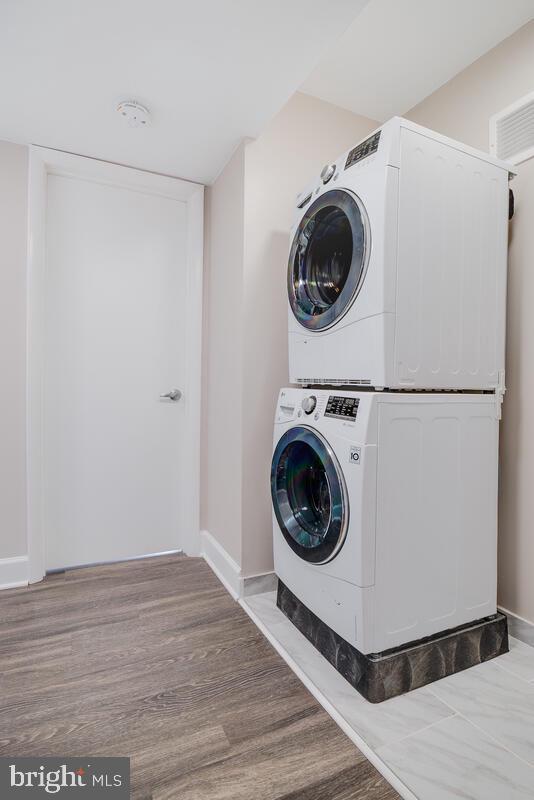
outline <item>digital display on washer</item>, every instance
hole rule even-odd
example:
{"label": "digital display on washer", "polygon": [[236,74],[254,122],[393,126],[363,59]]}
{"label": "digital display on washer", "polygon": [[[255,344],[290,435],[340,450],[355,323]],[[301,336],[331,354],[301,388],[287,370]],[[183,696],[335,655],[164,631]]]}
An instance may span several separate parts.
{"label": "digital display on washer", "polygon": [[325,412],[325,416],[329,417],[356,420],[359,403],[359,398],[352,398],[336,396],[329,396]]}
{"label": "digital display on washer", "polygon": [[351,150],[347,158],[345,169],[346,169],[364,158],[377,151],[379,143],[381,131],[379,131],[364,141]]}

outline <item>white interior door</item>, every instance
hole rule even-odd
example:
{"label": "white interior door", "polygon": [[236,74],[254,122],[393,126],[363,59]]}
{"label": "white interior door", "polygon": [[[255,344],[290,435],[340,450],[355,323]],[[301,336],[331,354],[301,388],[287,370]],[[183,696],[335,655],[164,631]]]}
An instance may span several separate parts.
{"label": "white interior door", "polygon": [[[154,191],[66,174],[48,174],[46,189],[46,262],[44,283],[42,377],[42,521],[46,570],[182,549],[185,504],[195,501],[185,488],[188,381],[186,346],[188,335],[184,306],[188,301],[188,219],[186,202]],[[180,400],[160,399],[160,395],[177,388],[184,393]]]}

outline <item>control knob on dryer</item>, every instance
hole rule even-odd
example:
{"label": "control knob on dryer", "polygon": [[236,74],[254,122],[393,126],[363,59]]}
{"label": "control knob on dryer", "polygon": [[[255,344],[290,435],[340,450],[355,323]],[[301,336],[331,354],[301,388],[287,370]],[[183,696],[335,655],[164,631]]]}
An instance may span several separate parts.
{"label": "control knob on dryer", "polygon": [[317,404],[317,398],[312,395],[305,397],[302,401],[302,408],[307,415],[311,414],[314,410]]}
{"label": "control knob on dryer", "polygon": [[324,184],[328,183],[334,175],[336,169],[335,164],[329,164],[324,166],[320,174],[320,177],[323,183]]}

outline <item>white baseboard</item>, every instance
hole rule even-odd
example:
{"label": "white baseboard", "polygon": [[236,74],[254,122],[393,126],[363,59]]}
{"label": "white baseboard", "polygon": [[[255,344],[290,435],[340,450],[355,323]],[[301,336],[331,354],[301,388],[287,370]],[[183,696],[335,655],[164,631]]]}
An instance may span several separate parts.
{"label": "white baseboard", "polygon": [[0,590],[28,586],[29,570],[28,556],[19,556],[10,558],[0,559]]}
{"label": "white baseboard", "polygon": [[236,601],[243,596],[243,580],[240,567],[214,537],[208,531],[204,530],[201,533],[201,552],[202,556],[227,590]]}
{"label": "white baseboard", "polygon": [[498,610],[505,614],[506,616],[510,616],[514,617],[522,622],[526,624],[534,627],[534,622],[531,621],[501,606],[498,606]]}
{"label": "white baseboard", "polygon": [[276,591],[278,580],[274,572],[259,574],[243,578],[243,597],[249,597],[257,594]]}
{"label": "white baseboard", "polygon": [[201,544],[201,555],[233,598],[237,601],[243,597],[275,590],[277,583],[277,579],[273,572],[245,577],[241,572],[241,568],[216,539],[206,530],[202,530],[200,534]]}

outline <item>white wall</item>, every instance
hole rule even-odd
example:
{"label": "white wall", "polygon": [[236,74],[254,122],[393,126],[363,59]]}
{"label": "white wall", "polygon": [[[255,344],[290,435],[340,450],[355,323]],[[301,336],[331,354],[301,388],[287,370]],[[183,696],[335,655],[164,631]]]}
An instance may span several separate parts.
{"label": "white wall", "polygon": [[[531,410],[534,393],[534,271],[534,159],[519,166],[519,174],[512,184],[516,200],[516,213],[510,228],[506,377],[507,391],[504,404],[501,437],[499,547],[499,602],[506,608],[534,622],[534,491],[534,415]],[[407,114],[414,121],[487,151],[489,146],[488,118],[525,94],[534,91],[534,22],[531,22],[471,65]]]}
{"label": "white wall", "polygon": [[[0,141],[0,375],[1,381],[0,412],[0,560],[27,554],[26,529],[26,448],[25,425],[26,401],[25,351],[26,343],[26,269],[28,147]],[[0,584],[4,582],[0,568]]]}
{"label": "white wall", "polygon": [[[298,92],[269,124],[260,137],[243,148],[242,196],[236,183],[241,170],[241,153],[237,154],[208,192],[210,221],[209,234],[208,297],[205,323],[209,374],[205,383],[206,420],[203,478],[203,526],[219,541],[241,568],[242,575],[249,576],[272,570],[272,528],[269,480],[275,403],[279,389],[288,383],[286,277],[289,236],[296,195],[324,165],[367,134],[378,123]],[[236,210],[242,201],[242,218],[236,217]],[[243,246],[240,265],[238,250]],[[217,424],[225,430],[217,432]]]}
{"label": "white wall", "polygon": [[208,531],[237,563],[241,562],[242,433],[243,272],[244,224],[244,185],[245,143],[242,143],[212,187],[207,188],[205,207],[205,247],[202,415],[201,504],[201,528]]}

